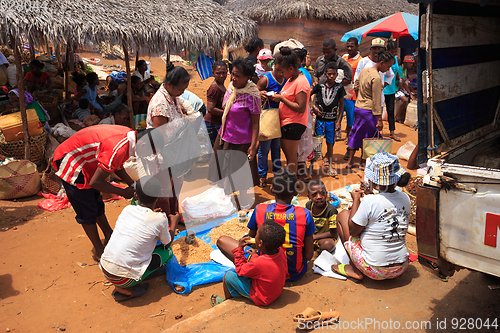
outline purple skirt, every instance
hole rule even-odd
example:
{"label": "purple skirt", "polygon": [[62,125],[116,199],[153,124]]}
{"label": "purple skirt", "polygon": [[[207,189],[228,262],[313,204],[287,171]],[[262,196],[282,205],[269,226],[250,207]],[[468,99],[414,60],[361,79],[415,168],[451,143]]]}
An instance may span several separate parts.
{"label": "purple skirt", "polygon": [[348,143],[349,148],[354,149],[362,148],[364,138],[373,138],[377,134],[377,130],[376,126],[377,124],[378,118],[372,114],[371,110],[362,109],[355,107],[354,112],[354,122],[349,136]]}

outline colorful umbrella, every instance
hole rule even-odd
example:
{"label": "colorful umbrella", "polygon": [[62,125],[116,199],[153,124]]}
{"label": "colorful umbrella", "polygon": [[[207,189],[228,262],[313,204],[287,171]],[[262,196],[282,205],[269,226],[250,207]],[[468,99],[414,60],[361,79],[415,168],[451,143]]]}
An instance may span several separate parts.
{"label": "colorful umbrella", "polygon": [[371,23],[346,33],[341,39],[342,42],[347,42],[348,38],[354,37],[358,39],[358,42],[361,42],[361,39],[370,36],[389,38],[393,33],[395,38],[402,37],[411,36],[414,40],[418,40],[419,22],[418,16],[401,12],[389,16]]}

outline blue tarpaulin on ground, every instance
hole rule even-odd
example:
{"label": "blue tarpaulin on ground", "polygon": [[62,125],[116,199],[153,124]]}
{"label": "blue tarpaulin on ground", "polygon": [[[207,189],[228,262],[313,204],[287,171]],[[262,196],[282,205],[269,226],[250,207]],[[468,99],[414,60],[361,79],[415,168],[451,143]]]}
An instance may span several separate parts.
{"label": "blue tarpaulin on ground", "polygon": [[[184,266],[179,264],[175,255],[166,265],[166,278],[173,288],[176,293],[183,294],[189,294],[194,286],[216,282],[221,282],[226,272],[234,269],[217,263],[213,261],[206,263],[193,264]],[[229,216],[209,222],[189,230],[195,232],[197,237],[209,245],[214,249],[216,249],[216,244],[210,244],[211,240],[207,235],[213,228],[238,216],[237,213]],[[186,236],[187,231],[186,230],[179,233],[173,240]],[[174,286],[180,286],[185,289],[182,291],[177,291]]]}

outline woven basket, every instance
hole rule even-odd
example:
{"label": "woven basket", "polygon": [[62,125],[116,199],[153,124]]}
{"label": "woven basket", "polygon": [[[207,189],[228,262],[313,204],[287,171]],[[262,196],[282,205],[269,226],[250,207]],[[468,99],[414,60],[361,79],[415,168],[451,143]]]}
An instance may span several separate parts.
{"label": "woven basket", "polygon": [[412,177],[409,182],[407,186],[403,188],[403,192],[407,194],[410,198],[411,204],[411,212],[409,222],[415,224],[416,222],[416,198],[418,185],[422,184],[423,177]]}
{"label": "woven basket", "polygon": [[51,158],[45,171],[42,173],[41,180],[42,191],[57,195],[60,189],[61,189],[61,184],[60,179],[55,173],[57,172],[53,169],[52,164],[52,160]]}
{"label": "woven basket", "polygon": [[58,104],[57,95],[37,95],[37,102],[46,110],[50,117],[49,123],[50,125],[54,125],[60,122],[61,119],[60,114],[58,108]]}
{"label": "woven basket", "polygon": [[[37,165],[41,165],[44,160],[46,146],[47,136],[45,130],[43,133],[35,136],[30,136],[30,161]],[[24,152],[25,152],[24,144],[24,140],[18,140],[14,141],[6,142],[4,136],[0,134],[0,152],[4,155],[8,157],[14,157],[15,159],[22,160],[25,158]]]}

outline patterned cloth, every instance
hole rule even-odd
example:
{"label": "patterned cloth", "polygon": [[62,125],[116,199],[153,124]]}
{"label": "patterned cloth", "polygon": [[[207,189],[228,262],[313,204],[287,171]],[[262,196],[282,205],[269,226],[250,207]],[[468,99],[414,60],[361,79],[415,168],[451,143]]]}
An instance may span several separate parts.
{"label": "patterned cloth", "polygon": [[167,139],[173,138],[178,131],[184,124],[184,120],[185,114],[192,114],[194,111],[190,103],[178,97],[171,97],[164,84],[162,84],[149,103],[146,122],[147,122],[147,128],[153,128],[153,117],[161,116],[168,118],[168,124],[165,128]]}
{"label": "patterned cloth", "polygon": [[359,237],[353,237],[351,236],[348,241],[343,244],[350,257],[355,266],[364,274],[370,278],[375,280],[379,280],[392,279],[397,277],[401,275],[408,267],[409,263],[409,259],[399,266],[389,267],[372,266],[367,263],[366,262],[363,256],[363,249],[361,246]]}

